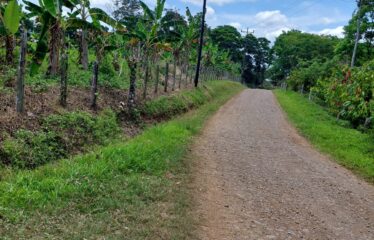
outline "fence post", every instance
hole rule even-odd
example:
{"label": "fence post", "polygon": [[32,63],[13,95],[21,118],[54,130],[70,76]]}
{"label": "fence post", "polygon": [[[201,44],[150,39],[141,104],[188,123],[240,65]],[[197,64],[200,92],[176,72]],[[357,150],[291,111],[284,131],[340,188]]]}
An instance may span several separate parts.
{"label": "fence post", "polygon": [[130,70],[130,83],[128,101],[128,107],[130,114],[132,114],[134,109],[136,106],[136,87],[137,69],[137,63],[136,61],[131,59],[131,60],[128,61],[128,63]]}
{"label": "fence post", "polygon": [[166,64],[165,77],[164,92],[167,92],[168,85],[168,81],[169,75],[168,77],[169,73],[169,63],[167,62]]}
{"label": "fence post", "polygon": [[185,78],[185,86],[187,89],[188,82],[189,70],[189,66],[187,63],[186,67],[185,76],[186,80]]}
{"label": "fence post", "polygon": [[182,75],[184,70],[184,66],[182,65],[180,65],[180,73],[179,77],[178,88],[181,89]]}
{"label": "fence post", "polygon": [[67,105],[67,78],[68,64],[68,60],[67,49],[65,41],[63,41],[63,44],[61,56],[61,66],[60,71],[61,69],[60,88],[60,104],[62,107],[66,107]]}
{"label": "fence post", "polygon": [[157,94],[158,92],[159,79],[159,75],[160,71],[159,65],[157,65],[156,68],[156,80],[154,93]]}
{"label": "fence post", "polygon": [[95,61],[94,64],[93,71],[93,75],[91,87],[91,108],[94,110],[98,109],[97,108],[97,90],[98,74],[99,66],[98,61]]}
{"label": "fence post", "polygon": [[26,63],[27,45],[27,32],[26,28],[23,28],[22,36],[21,41],[21,46],[20,53],[18,70],[17,81],[17,85],[16,106],[16,110],[19,114],[20,113],[24,112],[24,85],[25,67]]}
{"label": "fence post", "polygon": [[176,78],[177,72],[176,74],[177,69],[177,65],[175,60],[173,66],[173,78],[172,91],[176,90],[175,89],[176,82]]}
{"label": "fence post", "polygon": [[144,86],[143,93],[143,99],[146,99],[147,95],[147,88],[149,77],[149,64],[147,59],[145,66],[146,69],[145,70]]}
{"label": "fence post", "polygon": [[190,84],[192,84],[193,76],[193,72],[196,72],[195,67],[192,67],[192,71],[190,71]]}
{"label": "fence post", "polygon": [[201,75],[200,73],[201,77],[201,82],[204,82],[205,80],[205,68],[203,65],[201,68]]}

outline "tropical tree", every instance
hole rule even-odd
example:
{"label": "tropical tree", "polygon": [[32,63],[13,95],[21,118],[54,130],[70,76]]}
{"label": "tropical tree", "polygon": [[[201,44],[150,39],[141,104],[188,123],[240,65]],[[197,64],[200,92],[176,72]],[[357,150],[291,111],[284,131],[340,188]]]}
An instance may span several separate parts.
{"label": "tropical tree", "polygon": [[292,30],[287,32],[283,32],[276,40],[272,49],[274,60],[270,69],[271,77],[275,82],[279,82],[289,76],[292,70],[296,68],[301,61],[309,61],[314,59],[318,59],[325,61],[333,56],[335,48],[339,42],[338,37],[326,36],[322,36],[314,34],[306,33],[296,30]]}
{"label": "tropical tree", "polygon": [[140,16],[141,7],[140,6],[140,1],[138,0],[114,0],[113,3],[114,1],[115,10],[113,11],[113,15],[115,19],[119,21],[123,20],[127,20],[127,19]]}
{"label": "tropical tree", "polygon": [[47,72],[47,75],[56,76],[59,72],[59,67],[60,51],[62,44],[63,31],[62,27],[63,19],[62,8],[66,7],[72,10],[75,6],[75,4],[68,0],[46,0],[42,1],[39,1],[40,6],[28,1],[24,1],[26,5],[26,10],[29,10],[28,17],[31,18],[36,16],[42,25],[42,30],[41,30],[36,48],[33,58],[33,62],[31,66],[31,73],[34,74],[37,72],[43,61],[48,52],[49,54],[49,64]]}
{"label": "tropical tree", "polygon": [[343,60],[348,63],[351,59],[355,46],[357,32],[358,34],[358,43],[356,51],[355,59],[358,67],[362,65],[369,60],[373,59],[374,55],[374,0],[360,0],[359,3],[359,7],[349,22],[347,26],[344,27],[345,32],[345,36],[343,40],[339,43],[334,53],[339,56]]}
{"label": "tropical tree", "polygon": [[228,25],[223,25],[225,26],[219,26],[212,30],[210,34],[211,39],[214,44],[218,45],[218,46],[221,50],[225,50],[229,52],[230,54],[231,59],[235,62],[241,62],[242,60],[242,55],[241,51],[242,45],[242,39],[241,35],[236,28]]}
{"label": "tropical tree", "polygon": [[0,35],[4,36],[5,40],[5,45],[6,51],[5,62],[8,64],[12,64],[14,61],[13,50],[14,52],[14,35],[18,30],[21,17],[22,13],[21,12],[21,8],[16,0],[7,1],[1,0],[0,3]]}

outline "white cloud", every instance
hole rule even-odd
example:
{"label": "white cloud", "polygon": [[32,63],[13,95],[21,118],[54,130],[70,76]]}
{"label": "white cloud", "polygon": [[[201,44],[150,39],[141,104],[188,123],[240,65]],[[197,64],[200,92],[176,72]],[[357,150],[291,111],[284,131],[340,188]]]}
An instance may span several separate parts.
{"label": "white cloud", "polygon": [[[278,9],[273,11],[262,11],[257,13],[253,15],[245,15],[223,14],[221,15],[217,14],[217,18],[225,24],[227,24],[223,22],[232,22],[229,24],[241,30],[245,30],[248,28],[255,31],[255,35],[261,37],[265,37],[272,41],[284,31],[291,29],[293,25],[290,22],[286,15],[282,14]],[[219,22],[217,25],[221,25]]]}
{"label": "white cloud", "polygon": [[288,18],[284,15],[278,10],[274,10],[276,11],[265,11],[257,13],[254,17],[254,20],[257,26],[258,25],[260,27],[271,27],[275,26],[284,25],[288,24]]}
{"label": "white cloud", "polygon": [[212,7],[208,6],[207,7],[207,12],[206,13],[207,17],[213,16],[215,13],[215,11]]}
{"label": "white cloud", "polygon": [[344,37],[344,28],[343,26],[339,26],[335,28],[327,28],[322,30],[318,32],[317,33],[317,34],[324,35],[330,35],[340,37],[340,38]]}
{"label": "white cloud", "polygon": [[241,23],[237,22],[232,22],[227,25],[229,25],[235,27],[237,29],[239,30],[237,31],[241,31],[242,27]]}

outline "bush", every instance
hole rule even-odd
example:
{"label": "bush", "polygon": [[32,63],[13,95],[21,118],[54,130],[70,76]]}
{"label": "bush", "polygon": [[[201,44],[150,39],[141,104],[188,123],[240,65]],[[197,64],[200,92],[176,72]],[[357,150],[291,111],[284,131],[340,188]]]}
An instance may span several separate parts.
{"label": "bush", "polygon": [[157,118],[170,117],[176,114],[185,112],[194,107],[204,104],[209,98],[211,93],[209,88],[208,90],[201,89],[185,91],[181,94],[168,96],[163,96],[155,100],[146,103],[141,110],[142,114],[148,117],[153,117]]}
{"label": "bush", "polygon": [[65,157],[70,153],[83,150],[85,147],[97,144],[106,144],[109,140],[118,136],[120,132],[116,115],[113,111],[107,110],[102,113],[98,116],[93,116],[84,112],[75,112],[58,115],[52,115],[44,119],[41,131],[34,132],[23,130],[19,130],[14,137],[6,139],[0,149],[0,154],[3,163],[21,168],[33,168],[58,159]]}
{"label": "bush", "polygon": [[357,127],[373,120],[374,112],[373,106],[374,78],[374,60],[362,67],[351,70],[348,67],[334,76],[325,81],[320,80],[314,90],[321,96],[328,106],[331,112],[340,118],[350,121],[354,127]]}
{"label": "bush", "polygon": [[109,110],[102,112],[98,117],[94,117],[90,114],[85,112],[74,112],[61,115],[51,115],[44,120],[43,125],[46,131],[52,131],[58,133],[67,149],[78,150],[86,145],[97,144],[104,144],[108,138],[115,137],[119,131],[115,113]]}
{"label": "bush", "polygon": [[33,132],[25,130],[19,130],[16,134],[14,138],[11,138],[4,141],[2,147],[0,151],[0,156],[5,157],[4,163],[9,164],[21,168],[34,168],[45,163],[56,160],[60,158],[66,157],[67,153],[67,149],[61,144],[61,139],[53,132]]}
{"label": "bush", "polygon": [[299,64],[298,68],[292,71],[288,79],[287,78],[287,83],[292,90],[297,91],[304,86],[304,90],[309,91],[312,87],[316,85],[319,79],[326,79],[332,76],[338,69],[339,63],[337,59],[333,59],[328,61],[322,62],[320,60],[304,61]]}
{"label": "bush", "polygon": [[16,69],[12,68],[10,68],[2,70],[1,75],[2,73],[2,77],[0,77],[0,90],[6,87],[13,87],[15,86],[17,73]]}

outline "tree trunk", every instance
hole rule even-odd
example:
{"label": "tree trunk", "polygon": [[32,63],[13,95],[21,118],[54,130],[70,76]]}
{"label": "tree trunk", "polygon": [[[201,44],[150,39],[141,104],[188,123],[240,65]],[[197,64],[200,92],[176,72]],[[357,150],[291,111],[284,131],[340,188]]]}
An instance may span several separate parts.
{"label": "tree trunk", "polygon": [[173,78],[172,91],[176,90],[175,89],[176,81],[176,77],[177,63],[176,59],[174,59],[173,70]]}
{"label": "tree trunk", "polygon": [[88,70],[88,45],[87,41],[86,36],[87,35],[86,30],[82,29],[81,34],[81,57],[80,61],[84,70]]}
{"label": "tree trunk", "polygon": [[180,63],[180,73],[179,77],[178,88],[181,89],[182,76],[184,68]]}
{"label": "tree trunk", "polygon": [[93,71],[93,75],[91,87],[91,107],[93,110],[97,110],[97,92],[98,86],[97,88],[98,77],[99,69],[99,65],[97,61],[95,61]]}
{"label": "tree trunk", "polygon": [[168,86],[169,72],[169,63],[166,63],[166,68],[165,77],[164,92],[167,92]]}
{"label": "tree trunk", "polygon": [[143,99],[146,99],[147,93],[147,88],[149,77],[149,65],[148,60],[146,60],[145,67],[145,73],[144,84],[143,95]]}
{"label": "tree trunk", "polygon": [[62,107],[66,107],[67,105],[67,88],[68,82],[67,84],[68,74],[67,76],[68,68],[68,56],[67,52],[68,50],[66,46],[63,46],[63,48],[61,52],[61,70],[60,93],[60,104]]}
{"label": "tree trunk", "polygon": [[130,73],[130,83],[128,101],[128,107],[130,114],[133,112],[136,106],[136,84],[137,68],[137,64],[135,61],[131,60],[128,61],[128,62]]}
{"label": "tree trunk", "polygon": [[158,64],[156,67],[156,80],[154,93],[157,94],[158,92],[159,79],[160,69]]}
{"label": "tree trunk", "polygon": [[185,82],[185,87],[189,86],[188,85],[189,71],[189,65],[187,64],[186,66],[185,79],[186,77]]}
{"label": "tree trunk", "polygon": [[50,29],[49,51],[49,65],[47,73],[48,76],[54,76],[58,75],[59,71],[59,60],[60,55],[59,54],[59,50],[61,46],[61,36],[62,38],[61,30],[59,22],[56,22]]}
{"label": "tree trunk", "polygon": [[8,35],[5,37],[6,53],[6,57],[5,61],[7,65],[12,65],[14,61],[14,54],[13,56],[14,48],[14,36],[12,35]]}
{"label": "tree trunk", "polygon": [[16,110],[19,114],[20,113],[24,112],[24,84],[25,68],[26,64],[27,44],[27,33],[26,29],[24,29],[21,36],[21,41],[20,52],[19,63],[17,81],[17,86],[16,93],[17,91],[16,102]]}

